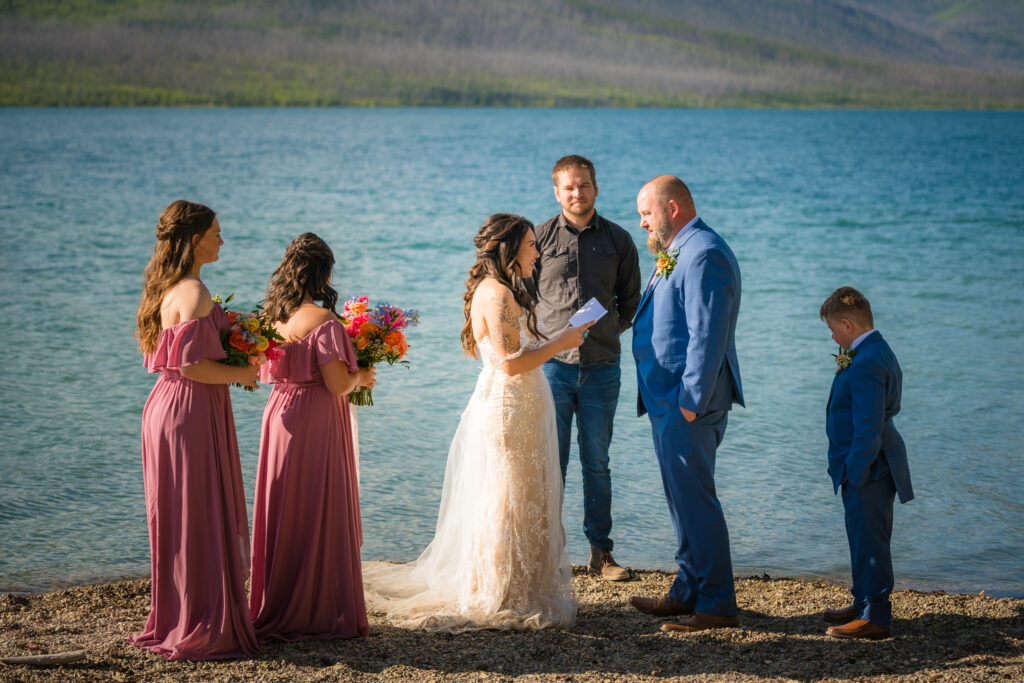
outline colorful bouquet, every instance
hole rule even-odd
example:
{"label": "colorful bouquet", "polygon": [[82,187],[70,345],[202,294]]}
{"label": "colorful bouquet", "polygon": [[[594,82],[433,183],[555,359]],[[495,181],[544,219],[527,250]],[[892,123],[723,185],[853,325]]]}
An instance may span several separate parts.
{"label": "colorful bouquet", "polygon": [[[244,313],[227,309],[227,305],[233,298],[233,294],[223,301],[219,295],[212,298],[216,302],[224,306],[230,325],[229,329],[222,331],[222,345],[228,357],[221,362],[230,365],[242,367],[249,365],[258,365],[266,361],[279,359],[283,354],[279,343],[284,339],[272,325],[259,305],[252,313]],[[252,387],[244,386],[246,391],[256,391]],[[233,386],[243,386],[234,382]]]}
{"label": "colorful bouquet", "polygon": [[[359,365],[363,367],[371,367],[384,361],[391,365],[398,363],[408,365],[408,361],[403,360],[409,349],[404,330],[419,323],[419,311],[412,309],[405,310],[380,301],[370,309],[368,296],[351,297],[344,305],[343,312],[339,317],[354,345]],[[372,390],[367,387],[358,387],[349,397],[350,402],[358,406],[373,405]]]}

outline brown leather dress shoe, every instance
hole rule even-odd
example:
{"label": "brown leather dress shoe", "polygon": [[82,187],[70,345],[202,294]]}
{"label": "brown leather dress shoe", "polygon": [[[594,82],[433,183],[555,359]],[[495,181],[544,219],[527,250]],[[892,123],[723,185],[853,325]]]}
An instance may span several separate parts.
{"label": "brown leather dress shoe", "polygon": [[652,598],[633,596],[629,599],[631,605],[640,611],[652,615],[661,617],[665,616],[688,615],[693,613],[693,605],[678,602],[667,595],[661,598]]}
{"label": "brown leather dress shoe", "polygon": [[829,627],[826,632],[829,636],[844,639],[852,639],[856,638],[865,639],[879,639],[889,637],[889,632],[885,629],[878,625],[865,619],[856,619],[844,625]]}
{"label": "brown leather dress shoe", "polygon": [[712,629],[736,627],[739,625],[738,618],[734,617],[724,617],[697,612],[691,616],[676,623],[666,623],[661,626],[661,630],[665,632],[694,632]]}
{"label": "brown leather dress shoe", "polygon": [[822,615],[826,621],[837,624],[846,624],[858,618],[860,613],[853,604],[844,608],[833,610],[825,610]]}
{"label": "brown leather dress shoe", "polygon": [[599,574],[604,580],[613,581],[625,581],[631,579],[631,574],[629,570],[617,564],[608,549],[591,546],[591,557],[588,568],[591,573]]}

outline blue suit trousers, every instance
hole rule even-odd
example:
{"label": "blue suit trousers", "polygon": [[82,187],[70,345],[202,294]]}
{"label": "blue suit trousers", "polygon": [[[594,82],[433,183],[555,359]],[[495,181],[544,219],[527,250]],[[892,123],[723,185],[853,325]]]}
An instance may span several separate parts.
{"label": "blue suit trousers", "polygon": [[846,528],[850,551],[853,583],[852,590],[855,605],[860,617],[889,630],[892,624],[890,595],[895,585],[890,548],[893,519],[893,504],[897,489],[887,467],[879,479],[868,481],[863,487],[857,488],[843,483],[842,490]]}
{"label": "blue suit trousers", "polygon": [[737,609],[727,526],[721,505],[717,497],[714,480],[716,450],[725,433],[728,411],[712,411],[700,416],[692,423],[687,423],[678,409],[659,416],[650,416],[656,454],[660,468],[666,497],[678,544],[675,558],[679,568],[669,594],[674,600],[694,606],[695,611],[725,617],[737,616]]}

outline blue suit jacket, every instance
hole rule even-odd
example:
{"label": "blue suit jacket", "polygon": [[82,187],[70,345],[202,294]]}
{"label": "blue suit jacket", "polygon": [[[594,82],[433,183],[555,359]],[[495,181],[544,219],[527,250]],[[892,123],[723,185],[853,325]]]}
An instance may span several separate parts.
{"label": "blue suit jacket", "polygon": [[879,477],[880,458],[885,458],[902,504],[914,498],[905,445],[893,422],[893,418],[900,410],[902,374],[895,355],[877,330],[863,340],[856,350],[849,367],[837,373],[833,381],[826,412],[826,429],[829,440],[829,470],[836,492],[845,476],[851,485],[858,488]]}
{"label": "blue suit jacket", "polygon": [[744,405],[735,340],[735,331],[741,296],[740,270],[734,255],[724,240],[699,219],[693,226],[677,234],[666,252],[678,249],[675,268],[668,275],[654,278],[642,297],[633,321],[633,349],[638,375],[638,416],[646,412],[658,416],[681,407],[699,414],[717,410],[729,410],[734,402]]}

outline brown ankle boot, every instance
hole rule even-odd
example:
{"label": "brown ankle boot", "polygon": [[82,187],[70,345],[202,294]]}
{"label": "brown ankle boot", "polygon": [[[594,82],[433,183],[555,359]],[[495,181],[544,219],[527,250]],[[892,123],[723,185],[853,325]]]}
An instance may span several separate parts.
{"label": "brown ankle boot", "polygon": [[613,581],[623,581],[631,579],[631,574],[629,570],[617,564],[611,554],[610,550],[591,546],[591,556],[588,570],[592,573],[599,574],[604,580]]}

